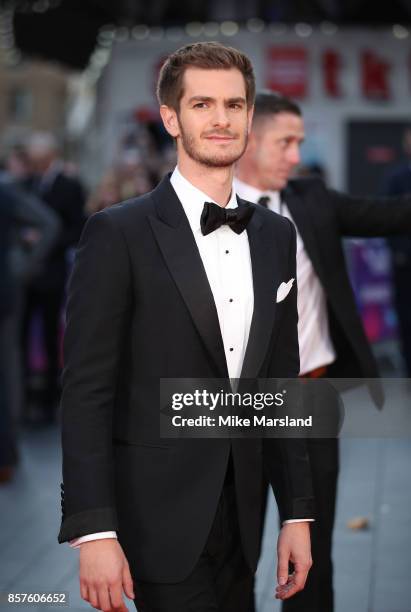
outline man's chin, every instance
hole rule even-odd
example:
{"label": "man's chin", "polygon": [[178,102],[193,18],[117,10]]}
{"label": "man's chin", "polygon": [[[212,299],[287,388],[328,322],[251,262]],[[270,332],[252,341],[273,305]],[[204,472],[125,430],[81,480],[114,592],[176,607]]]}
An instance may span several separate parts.
{"label": "man's chin", "polygon": [[214,158],[205,158],[201,160],[202,164],[210,168],[223,168],[230,167],[237,161],[238,157],[234,158],[218,158],[212,157]]}
{"label": "man's chin", "polygon": [[200,161],[205,165],[209,167],[219,168],[230,167],[239,160],[243,153],[241,150],[236,152],[224,153],[221,152],[202,156]]}

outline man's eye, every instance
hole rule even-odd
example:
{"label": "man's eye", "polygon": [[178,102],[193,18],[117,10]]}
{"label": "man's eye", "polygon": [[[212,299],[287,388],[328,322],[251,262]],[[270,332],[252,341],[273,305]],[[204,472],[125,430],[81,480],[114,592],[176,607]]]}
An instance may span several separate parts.
{"label": "man's eye", "polygon": [[202,103],[196,103],[194,106],[194,108],[206,108],[207,106],[208,105],[204,102],[200,102]]}

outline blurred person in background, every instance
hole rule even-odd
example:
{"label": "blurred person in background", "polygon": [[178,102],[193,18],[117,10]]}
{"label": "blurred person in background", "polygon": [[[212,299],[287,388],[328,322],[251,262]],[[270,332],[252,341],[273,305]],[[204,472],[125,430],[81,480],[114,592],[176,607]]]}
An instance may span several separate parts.
{"label": "blurred person in background", "polygon": [[51,134],[39,132],[32,135],[27,146],[31,169],[30,190],[58,216],[61,226],[55,243],[45,260],[41,271],[31,281],[27,290],[22,329],[22,340],[27,376],[27,386],[30,370],[30,330],[34,315],[39,314],[47,363],[46,367],[44,392],[42,404],[46,420],[53,420],[59,396],[60,384],[60,358],[59,335],[67,272],[67,263],[68,251],[77,245],[84,222],[85,195],[83,187],[78,178],[67,174],[59,154],[56,140]]}
{"label": "blurred person in background", "polygon": [[[399,338],[407,377],[411,378],[411,235],[389,237],[388,242],[391,252],[392,275],[394,296],[399,328]],[[404,162],[396,167],[386,179],[385,186],[383,193],[388,196],[396,196],[406,194],[411,194],[411,124],[403,133],[403,147],[406,158]]]}
{"label": "blurred person in background", "polygon": [[121,201],[121,188],[118,175],[115,170],[116,169],[110,168],[103,176],[101,180],[94,190],[90,194],[86,202],[85,211],[87,215],[90,215],[105,209]]}
{"label": "blurred person in background", "polygon": [[13,470],[18,459],[16,431],[11,412],[6,373],[8,341],[7,335],[8,329],[8,318],[13,311],[13,285],[9,259],[10,255],[11,235],[15,222],[13,202],[11,201],[9,190],[0,185],[0,484],[7,482],[11,479]]}
{"label": "blurred person in background", "polygon": [[5,169],[0,174],[0,184],[10,188],[7,192],[12,194],[16,218],[25,219],[25,224],[21,223],[13,229],[9,247],[9,263],[14,289],[14,307],[8,318],[8,356],[5,366],[6,383],[9,391],[8,400],[13,417],[18,421],[28,416],[27,407],[23,405],[23,379],[20,335],[22,311],[24,307],[26,288],[33,277],[41,271],[41,266],[46,256],[54,243],[60,229],[60,222],[55,212],[47,207],[41,200],[27,191],[27,186],[30,175],[29,159],[24,149],[20,145],[11,149],[6,157]]}
{"label": "blurred person in background", "polygon": [[[39,265],[56,237],[59,229],[58,220],[51,214],[39,207],[15,188],[2,177],[0,181],[0,483],[10,480],[18,459],[17,444],[17,429],[19,417],[18,397],[21,384],[20,371],[19,340],[17,324],[18,320],[17,313],[22,290],[22,284]],[[18,258],[12,256],[17,253],[17,248],[23,248],[19,232],[26,229],[37,231],[37,239],[30,243],[29,253]]]}
{"label": "blurred person in background", "polygon": [[[365,334],[350,283],[342,245],[342,238],[347,236],[374,237],[411,232],[411,197],[384,199],[351,197],[328,188],[319,177],[289,179],[300,162],[300,147],[305,137],[303,117],[300,108],[292,100],[272,92],[261,92],[256,97],[253,125],[246,152],[237,164],[236,190],[240,197],[256,203],[290,219],[295,225],[297,233],[298,330],[300,355],[300,376],[312,378],[375,378],[379,376],[376,362]],[[330,612],[334,610],[332,551],[332,535],[334,522],[339,464],[338,440],[334,438],[309,439],[308,446],[313,477],[316,508],[316,520],[312,527],[313,567],[309,575],[305,590],[283,604],[283,612]],[[382,403],[381,388],[375,383],[370,389],[377,406]]]}
{"label": "blurred person in background", "polygon": [[128,149],[123,152],[116,166],[116,171],[120,188],[121,200],[124,200],[141,195],[148,192],[154,187],[154,183],[151,178],[148,170],[142,160],[142,156],[137,149]]}
{"label": "blurred person in background", "polygon": [[148,172],[142,163],[138,152],[133,150],[124,151],[119,162],[118,162],[104,174],[100,182],[91,193],[86,203],[86,213],[89,215],[109,207],[117,203],[149,192],[154,186],[151,180]]}
{"label": "blurred person in background", "polygon": [[176,149],[172,146],[166,146],[162,152],[161,163],[159,168],[159,172],[160,176],[164,176],[169,173],[173,171],[177,163]]}
{"label": "blurred person in background", "polygon": [[[122,135],[120,140],[116,163],[113,165],[116,169],[127,174],[127,169],[136,164],[138,173],[143,170],[153,188],[163,176],[159,172],[162,161],[162,151],[164,144],[158,133],[159,129],[158,117],[155,114],[155,121],[151,111],[149,119],[144,112],[137,113],[136,122],[128,126]],[[167,134],[166,141],[172,142]]]}
{"label": "blurred person in background", "polygon": [[30,185],[31,172],[30,161],[27,151],[23,145],[16,145],[11,147],[6,156],[4,167],[4,171],[2,172],[3,180],[8,180],[23,188],[25,187],[28,189]]}

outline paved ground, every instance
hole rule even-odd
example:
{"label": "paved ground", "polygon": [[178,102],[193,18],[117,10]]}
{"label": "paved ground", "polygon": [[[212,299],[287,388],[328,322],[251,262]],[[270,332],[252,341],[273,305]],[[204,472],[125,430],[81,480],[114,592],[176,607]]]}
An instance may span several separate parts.
{"label": "paved ground", "polygon": [[[341,471],[334,545],[336,612],[411,612],[411,584],[409,566],[411,539],[411,440],[352,439],[341,441]],[[277,518],[275,508],[272,501],[266,524],[263,553],[258,572],[257,594],[258,612],[272,612],[280,609],[276,602],[272,603],[270,597],[273,592],[273,577],[275,573],[274,551],[271,534],[276,532]],[[363,531],[353,531],[347,528],[347,521],[356,516],[369,517],[370,529]]]}
{"label": "paved ground", "polygon": [[[344,439],[341,446],[341,472],[335,540],[335,564],[337,612],[411,612],[411,579],[409,565],[411,542],[411,438],[398,439]],[[0,591],[15,590],[69,591],[71,611],[89,608],[79,597],[77,575],[77,553],[65,545],[58,545],[56,539],[59,523],[59,499],[60,465],[59,436],[57,426],[46,429],[26,431],[22,438],[22,463],[14,483],[0,488],[1,525],[0,530]],[[258,572],[257,591],[258,612],[273,612],[279,609],[273,598],[275,566],[274,561],[277,520],[274,504],[271,503],[267,521],[262,556]],[[370,529],[353,533],[346,527],[347,520],[355,516],[367,516],[370,520]],[[17,608],[1,605],[0,611]]]}

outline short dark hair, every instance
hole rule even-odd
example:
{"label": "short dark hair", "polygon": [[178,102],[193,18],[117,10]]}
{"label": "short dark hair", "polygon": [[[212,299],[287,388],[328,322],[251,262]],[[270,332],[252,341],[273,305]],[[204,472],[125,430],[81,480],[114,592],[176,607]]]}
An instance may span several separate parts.
{"label": "short dark hair", "polygon": [[226,69],[237,68],[243,76],[245,82],[247,106],[251,107],[254,103],[255,93],[255,78],[251,61],[245,54],[238,50],[217,42],[199,42],[181,47],[167,58],[160,71],[157,87],[157,97],[160,105],[164,104],[178,111],[180,101],[184,93],[183,88],[183,79],[186,68],[195,67],[205,69]]}
{"label": "short dark hair", "polygon": [[285,96],[280,93],[265,90],[258,92],[255,98],[254,111],[254,120],[256,120],[281,113],[290,113],[301,117],[302,113],[301,109],[296,102]]}

